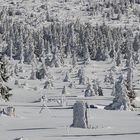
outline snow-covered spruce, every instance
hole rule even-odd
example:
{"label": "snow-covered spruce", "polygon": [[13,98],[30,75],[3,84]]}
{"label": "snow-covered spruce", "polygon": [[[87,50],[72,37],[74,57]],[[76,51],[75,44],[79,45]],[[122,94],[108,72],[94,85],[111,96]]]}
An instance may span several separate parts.
{"label": "snow-covered spruce", "polygon": [[78,71],[77,76],[80,77],[84,72],[83,68],[80,68]]}
{"label": "snow-covered spruce", "polygon": [[30,80],[35,80],[36,78],[36,72],[32,69],[30,77]]}
{"label": "snow-covered spruce", "polygon": [[67,72],[63,81],[66,82],[70,82],[70,76],[68,72]]}
{"label": "snow-covered spruce", "polygon": [[1,56],[0,61],[0,98],[5,99],[3,100],[9,101],[9,97],[13,94],[11,94],[8,92],[12,89],[10,88],[6,85],[7,80],[8,82],[9,74],[7,70],[7,65],[8,65],[5,59],[3,59],[3,56]]}
{"label": "snow-covered spruce", "polygon": [[86,80],[84,70],[80,70],[78,71],[79,79],[79,84],[81,85],[85,85],[86,84]]}
{"label": "snow-covered spruce", "polygon": [[73,69],[77,64],[77,59],[75,55],[75,52],[72,56],[72,63]]}
{"label": "snow-covered spruce", "polygon": [[132,108],[130,100],[128,96],[128,91],[125,84],[123,75],[121,74],[118,79],[119,80],[115,82],[115,92],[114,90],[115,94],[114,92],[115,98],[114,97],[113,102],[105,107],[105,109],[110,110],[133,110],[133,106]]}
{"label": "snow-covered spruce", "polygon": [[95,95],[103,96],[103,91],[98,80],[99,79],[93,79],[92,84],[93,84],[93,88]]}
{"label": "snow-covered spruce", "polygon": [[62,90],[62,95],[66,95],[69,94],[65,85]]}
{"label": "snow-covered spruce", "polygon": [[91,84],[88,84],[88,85],[85,91],[85,97],[95,96],[93,95],[95,95],[92,88]]}
{"label": "snow-covered spruce", "polygon": [[36,78],[40,80],[43,79],[44,79],[45,75],[45,71],[43,67],[41,68],[36,71]]}
{"label": "snow-covered spruce", "polygon": [[72,123],[71,127],[84,128],[89,128],[89,116],[87,107],[87,103],[86,103],[82,101],[78,101],[74,104],[73,109],[73,125]]}

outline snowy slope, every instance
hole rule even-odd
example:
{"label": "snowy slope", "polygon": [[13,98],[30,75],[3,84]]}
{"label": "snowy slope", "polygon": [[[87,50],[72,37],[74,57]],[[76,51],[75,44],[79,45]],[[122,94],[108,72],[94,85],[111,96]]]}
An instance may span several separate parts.
{"label": "snowy slope", "polygon": [[[40,115],[39,113],[42,103],[40,102],[34,102],[39,100],[44,93],[49,98],[59,96],[61,95],[62,87],[68,83],[63,81],[65,73],[70,67],[62,68],[51,68],[51,73],[54,78],[54,88],[47,90],[43,88],[44,80],[30,80],[27,78],[30,75],[30,67],[26,66],[25,70],[29,70],[22,74],[23,77],[27,77],[25,79],[19,79],[19,83],[24,83],[26,80],[26,87],[18,87],[13,84],[14,79],[8,82],[13,88],[12,92],[14,94],[11,98],[10,102],[1,102],[0,107],[3,108],[9,105],[13,105],[16,109],[16,117],[10,117],[2,115],[0,118],[0,124],[1,140],[13,140],[14,138],[23,136],[25,138],[29,140],[47,140],[45,139],[54,140],[62,140],[69,139],[67,140],[77,139],[81,140],[88,139],[110,140],[114,139],[125,140],[133,139],[138,140],[140,137],[140,117],[136,114],[139,114],[139,110],[137,107],[136,111],[108,111],[102,110],[103,106],[108,105],[114,99],[110,96],[111,92],[111,89],[103,89],[104,93],[104,97],[95,96],[88,98],[83,98],[83,90],[85,90],[85,86],[79,86],[78,81],[73,75],[77,73],[77,68],[73,69],[72,73],[70,73],[71,79],[75,81],[76,87],[68,90],[71,96],[77,95],[78,97],[69,98],[67,101],[68,108],[71,108],[73,104],[76,100],[86,100],[90,104],[97,106],[100,109],[94,109],[92,108],[89,110],[90,114],[90,118],[89,118],[92,129],[87,129],[71,128],[72,120],[73,110],[64,108],[55,102],[48,102],[48,109],[46,108]],[[97,76],[99,80],[103,81],[104,75],[111,65],[111,63],[107,62],[96,62],[96,61],[91,64],[85,66],[85,70],[87,75],[91,77],[91,79]],[[39,88],[36,90],[32,89],[36,86]],[[102,81],[102,86],[106,87],[105,85]]]}
{"label": "snowy slope", "polygon": [[[0,117],[0,140],[13,140],[17,137],[23,137],[24,140],[86,140],[84,139],[93,140],[132,140],[130,139],[139,140],[140,138],[140,115],[138,115],[140,112],[140,73],[139,75],[140,68],[140,64],[137,64],[134,70],[134,83],[133,83],[137,96],[135,103],[137,107],[134,111],[110,111],[104,110],[104,106],[105,106],[111,103],[114,97],[111,96],[113,86],[104,82],[105,75],[109,73],[109,69],[114,65],[112,60],[104,61],[91,61],[91,63],[86,65],[78,65],[74,68],[67,63],[61,67],[57,68],[52,67],[48,67],[48,73],[53,77],[52,79],[53,87],[49,89],[44,89],[44,85],[47,79],[47,78],[40,80],[30,80],[32,65],[23,64],[24,72],[19,72],[17,76],[10,77],[7,85],[13,89],[10,92],[14,95],[10,98],[10,102],[5,102],[0,99],[0,108],[3,109],[10,105],[14,106],[16,110],[16,117],[10,117],[2,114]],[[110,26],[125,26],[133,28],[133,31],[139,27],[139,16],[134,14],[135,9],[139,11],[139,5],[137,4],[127,9],[129,16],[123,15],[120,20],[108,20],[103,18],[103,14],[110,9],[104,7],[100,13],[100,11],[93,16],[89,10],[90,7],[96,5],[103,5],[102,0],[0,0],[0,11],[4,11],[6,9],[12,9],[14,15],[10,17],[15,21],[19,21],[30,29],[37,30],[44,26],[48,26],[52,20],[64,23],[74,21],[80,20],[80,23],[85,23],[87,22],[93,25],[105,23]],[[71,128],[73,112],[72,107],[76,100],[84,100],[90,105],[94,105],[98,109],[89,108],[91,129]],[[90,83],[94,79],[98,79],[103,91],[104,96],[84,97],[84,92],[87,86],[88,79]],[[66,86],[69,94],[67,96],[67,106],[62,107],[55,101],[61,99],[61,93],[64,86]],[[87,85],[79,85],[79,78],[76,76],[79,68],[84,68]],[[42,95],[46,95],[49,100],[47,104],[49,106],[41,113],[39,113],[42,105],[41,99]],[[71,80],[74,84],[74,88],[69,88],[68,86],[71,82],[64,82],[65,75],[69,71]],[[50,21],[46,21],[46,16],[48,13],[50,17]],[[15,80],[18,80],[19,84],[15,85]],[[18,10],[22,14],[16,14]],[[118,72],[121,67],[117,67]],[[69,64],[69,60],[66,60]]]}

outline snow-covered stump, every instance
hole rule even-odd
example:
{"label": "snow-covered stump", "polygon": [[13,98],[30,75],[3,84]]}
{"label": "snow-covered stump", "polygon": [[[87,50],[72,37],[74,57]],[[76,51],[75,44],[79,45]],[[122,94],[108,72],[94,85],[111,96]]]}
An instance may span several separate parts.
{"label": "snow-covered stump", "polygon": [[78,101],[74,104],[73,109],[73,125],[72,123],[71,127],[84,128],[89,128],[89,123],[88,125],[89,120],[88,122],[88,116],[87,103],[85,103],[82,101]]}

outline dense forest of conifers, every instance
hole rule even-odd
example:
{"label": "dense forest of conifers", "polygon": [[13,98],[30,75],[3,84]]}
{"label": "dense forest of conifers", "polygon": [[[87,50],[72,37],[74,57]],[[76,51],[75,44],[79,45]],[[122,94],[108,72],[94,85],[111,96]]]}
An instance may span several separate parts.
{"label": "dense forest of conifers", "polygon": [[[129,9],[133,9],[133,14],[138,17],[139,13],[137,9],[134,8],[134,5],[139,4],[139,0],[133,0],[127,1],[125,0],[121,1],[117,1],[113,0],[111,1],[105,0],[99,3],[93,3],[89,0],[87,6],[86,4],[87,10],[86,8],[87,13],[93,16],[100,14],[102,15],[102,22],[98,23],[94,26],[88,22],[81,23],[79,18],[73,21],[60,21],[50,16],[48,9],[47,4],[42,4],[40,8],[45,10],[45,19],[48,23],[44,25],[41,23],[45,20],[42,17],[42,21],[35,20],[34,21],[35,17],[33,13],[30,13],[30,15],[25,16],[25,13],[22,13],[21,7],[16,5],[14,2],[9,3],[9,6],[5,7],[1,7],[0,16],[0,38],[1,52],[6,54],[12,59],[21,60],[22,62],[26,62],[30,63],[35,57],[39,58],[43,56],[47,60],[56,58],[60,60],[61,64],[65,58],[69,57],[71,58],[73,53],[77,59],[81,59],[86,61],[88,59],[96,60],[98,61],[103,60],[103,61],[110,57],[113,58],[115,54],[116,59],[127,58],[127,55],[129,55],[129,50],[133,51],[133,57],[136,63],[139,63],[139,56],[140,40],[139,27],[135,27],[132,28],[126,24],[125,26],[115,26],[115,21],[121,21],[121,17],[125,16],[128,20],[127,22],[129,23]],[[112,27],[106,22],[112,20]],[[103,12],[104,7],[109,10],[107,12]],[[38,28],[39,24],[43,25]],[[47,65],[51,65],[48,61]],[[119,60],[116,64],[119,65]],[[114,17],[118,17],[115,19]]]}

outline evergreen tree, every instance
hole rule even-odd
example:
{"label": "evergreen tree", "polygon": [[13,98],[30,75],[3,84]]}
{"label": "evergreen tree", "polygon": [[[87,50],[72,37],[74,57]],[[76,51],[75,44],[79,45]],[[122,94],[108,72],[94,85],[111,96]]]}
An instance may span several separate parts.
{"label": "evergreen tree", "polygon": [[88,83],[88,85],[85,91],[85,97],[95,96],[94,95],[94,94],[93,90],[90,83],[89,85]]}
{"label": "evergreen tree", "polygon": [[4,60],[2,56],[0,59],[0,92],[1,98],[5,100],[5,101],[9,101],[9,97],[13,94],[11,94],[8,92],[12,89],[10,88],[6,85],[7,80],[8,82],[9,75],[7,71],[7,64],[5,60]]}
{"label": "evergreen tree", "polygon": [[134,38],[133,47],[134,51],[138,52],[137,51],[140,49],[140,37],[138,33],[137,32]]}
{"label": "evergreen tree", "polygon": [[81,85],[85,85],[86,83],[85,74],[82,72],[79,78],[79,84]]}
{"label": "evergreen tree", "polygon": [[72,63],[73,69],[75,67],[77,63],[77,59],[74,53],[72,56]]}
{"label": "evergreen tree", "polygon": [[116,61],[116,66],[119,66],[121,63],[121,52],[119,51],[117,52]]}
{"label": "evergreen tree", "polygon": [[62,95],[66,95],[70,93],[67,92],[67,89],[65,85],[62,90]]}
{"label": "evergreen tree", "polygon": [[134,65],[132,53],[132,44],[130,41],[129,52],[130,50],[129,56],[127,60],[127,84],[128,96],[130,100],[131,104],[133,100],[134,100],[136,96],[136,94],[133,89],[133,69]]}
{"label": "evergreen tree", "polygon": [[36,72],[34,66],[32,64],[32,69],[30,78],[31,80],[35,80],[36,78]]}
{"label": "evergreen tree", "polygon": [[63,81],[66,82],[70,82],[70,77],[68,72],[67,72]]}
{"label": "evergreen tree", "polygon": [[115,91],[114,95],[115,93],[115,98],[114,98],[112,103],[106,106],[105,109],[110,110],[131,110],[133,109],[131,105],[130,100],[128,96],[128,93],[127,88],[124,81],[123,75],[120,75],[118,79],[119,80],[115,82]]}

